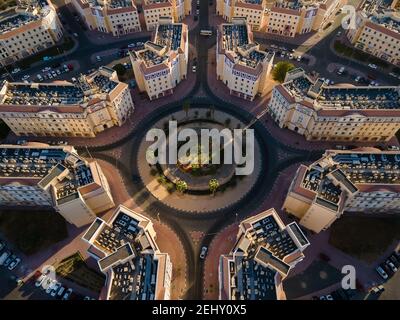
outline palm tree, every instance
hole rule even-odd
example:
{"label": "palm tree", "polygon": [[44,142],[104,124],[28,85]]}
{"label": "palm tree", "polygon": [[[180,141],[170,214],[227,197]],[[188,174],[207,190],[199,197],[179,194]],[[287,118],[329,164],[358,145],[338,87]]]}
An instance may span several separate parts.
{"label": "palm tree", "polygon": [[190,102],[189,100],[185,100],[183,103],[183,110],[185,111],[186,115],[186,120],[188,117],[188,113],[190,109]]}
{"label": "palm tree", "polygon": [[214,196],[215,194],[215,193],[219,187],[219,183],[217,179],[212,179],[210,180],[209,181],[209,187],[210,193],[211,191]]}
{"label": "palm tree", "polygon": [[177,180],[175,184],[176,186],[177,191],[181,193],[184,193],[187,189],[187,183],[185,181],[181,180]]}

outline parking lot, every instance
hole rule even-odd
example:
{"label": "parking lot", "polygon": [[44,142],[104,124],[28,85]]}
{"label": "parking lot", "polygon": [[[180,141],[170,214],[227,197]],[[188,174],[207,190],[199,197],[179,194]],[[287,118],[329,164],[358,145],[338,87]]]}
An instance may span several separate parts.
{"label": "parking lot", "polygon": [[65,284],[66,282],[56,275],[54,268],[49,267],[41,271],[38,270],[24,282],[22,279],[25,273],[26,269],[22,264],[23,262],[4,240],[0,240],[0,284],[0,299],[19,300],[33,299],[38,300],[56,299],[63,300],[95,300],[91,297],[81,295]]}

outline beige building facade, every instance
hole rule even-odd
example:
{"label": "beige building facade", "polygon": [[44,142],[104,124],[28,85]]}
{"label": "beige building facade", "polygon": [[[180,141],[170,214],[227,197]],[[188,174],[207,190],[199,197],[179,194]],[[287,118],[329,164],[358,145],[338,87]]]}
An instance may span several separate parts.
{"label": "beige building facade", "polygon": [[291,37],[317,30],[324,27],[335,15],[341,4],[341,0],[305,1],[278,1],[274,2],[263,0],[217,0],[216,10],[216,14],[222,16],[226,21],[231,22],[235,18],[245,18],[247,23],[251,26],[252,30],[261,31],[281,36]]}
{"label": "beige building facade", "polygon": [[93,137],[98,133],[114,126],[122,126],[134,110],[132,98],[127,84],[119,82],[116,71],[107,67],[100,67],[100,69],[87,76],[81,76],[76,83],[70,83],[65,81],[49,83],[13,83],[5,82],[0,92],[0,117],[16,135],[44,136]]}
{"label": "beige building facade", "polygon": [[276,86],[273,90],[272,97],[268,106],[271,116],[281,128],[287,128],[302,135],[308,140],[357,141],[389,141],[400,128],[400,111],[398,107],[400,102],[400,86],[384,86],[378,87],[346,85],[346,84],[334,86],[325,84],[323,80],[319,79],[314,80],[307,76],[303,69],[295,69],[287,73],[284,83]]}
{"label": "beige building facade", "polygon": [[2,12],[0,19],[0,65],[5,66],[55,45],[60,41],[63,36],[63,28],[57,16],[55,8],[49,3],[42,2],[41,6],[24,6],[14,7]]}
{"label": "beige building facade", "polygon": [[219,273],[219,300],[286,300],[282,282],[296,265],[305,258],[303,252],[310,244],[301,229],[295,222],[285,225],[274,209],[269,209],[245,220],[240,223],[236,242],[230,254],[220,256]]}
{"label": "beige building facade", "polygon": [[400,151],[384,151],[374,148],[359,148],[347,151],[337,150],[327,150],[321,159],[309,166],[300,165],[290,186],[282,208],[297,217],[301,225],[317,233],[328,228],[345,212],[381,213],[388,214],[400,212]]}
{"label": "beige building facade", "polygon": [[111,34],[114,36],[120,36],[135,32],[141,31],[141,27],[137,7],[134,1],[130,0],[71,0],[71,2],[80,16],[85,22],[89,29]]}
{"label": "beige building facade", "polygon": [[[355,24],[355,28],[349,28],[346,33],[349,40],[356,48],[396,65],[400,66],[400,12],[391,7],[370,8],[368,2],[364,2],[359,8],[356,15]],[[397,1],[393,1],[391,5],[395,5]]]}
{"label": "beige building facade", "polygon": [[106,283],[99,300],[169,300],[171,292],[172,265],[169,255],[160,251],[156,241],[157,236],[152,223],[148,218],[121,205],[115,211],[108,222],[98,218],[91,225],[81,239],[89,244],[88,253],[97,260],[100,271],[106,274]]}
{"label": "beige building facade", "polygon": [[0,200],[1,206],[45,207],[52,207],[70,223],[78,227],[91,223],[96,218],[96,214],[112,208],[114,204],[110,189],[106,178],[97,162],[80,157],[72,146],[50,146],[46,144],[31,142],[23,146],[15,145],[0,145]]}
{"label": "beige building facade", "polygon": [[223,82],[229,89],[231,94],[251,101],[257,96],[264,96],[267,92],[267,81],[272,68],[274,56],[266,52],[260,50],[259,45],[253,42],[253,35],[245,20],[240,18],[234,18],[231,23],[221,24],[218,28],[217,35],[216,66],[217,78]]}
{"label": "beige building facade", "polygon": [[147,41],[144,45],[144,49],[130,52],[130,57],[135,77],[138,87],[141,92],[146,92],[151,101],[173,93],[174,88],[183,80],[187,78],[187,69],[189,49],[188,30],[187,25],[180,23],[173,23],[171,18],[160,18],[159,23],[152,41]]}

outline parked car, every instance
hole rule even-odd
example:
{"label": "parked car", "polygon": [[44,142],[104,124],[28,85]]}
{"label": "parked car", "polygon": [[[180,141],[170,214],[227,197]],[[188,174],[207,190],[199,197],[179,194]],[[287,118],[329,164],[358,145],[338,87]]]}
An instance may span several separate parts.
{"label": "parked car", "polygon": [[358,83],[361,79],[361,76],[356,76],[354,80],[354,81]]}
{"label": "parked car", "polygon": [[0,265],[4,265],[4,263],[12,253],[9,251],[5,251],[1,254],[0,259]]}
{"label": "parked car", "polygon": [[42,283],[47,279],[47,276],[43,274],[42,275],[41,274],[37,280],[36,279],[35,286],[37,287],[41,287]]}
{"label": "parked car", "polygon": [[100,56],[96,56],[96,61],[100,62],[102,60]]}
{"label": "parked car", "polygon": [[68,300],[70,297],[73,291],[70,287],[66,292],[62,298],[62,300]]}
{"label": "parked car", "polygon": [[47,278],[43,281],[42,285],[42,288],[47,291],[47,289],[50,288],[48,287],[52,285],[54,280],[47,276],[46,277]]}
{"label": "parked car", "polygon": [[21,71],[21,69],[20,68],[16,68],[12,70],[11,73],[14,74],[15,74]]}
{"label": "parked car", "polygon": [[381,277],[382,278],[385,280],[389,279],[388,278],[388,275],[387,274],[383,269],[382,267],[378,266],[376,269],[376,270]]}
{"label": "parked car", "polygon": [[17,266],[21,261],[21,259],[17,257],[16,259],[12,261],[8,267],[8,268],[10,271],[15,269]]}
{"label": "parked car", "polygon": [[51,291],[50,294],[53,297],[55,297],[62,285],[60,284],[62,283],[56,282],[54,286],[53,286]]}
{"label": "parked car", "polygon": [[368,63],[368,67],[372,68],[373,69],[377,69],[377,66],[374,64],[370,63],[369,65]]}
{"label": "parked car", "polygon": [[47,294],[51,294],[51,293],[53,289],[57,283],[57,281],[55,280],[51,280],[50,284],[47,286],[46,291]]}
{"label": "parked car", "polygon": [[64,287],[60,287],[57,293],[57,297],[62,297],[63,293],[64,293],[65,289]]}
{"label": "parked car", "polygon": [[5,261],[4,260],[3,266],[8,268],[12,261],[16,259],[17,257],[13,254],[9,256],[8,257]]}
{"label": "parked car", "polygon": [[342,75],[344,73],[345,69],[345,67],[340,67],[337,72],[338,75]]}
{"label": "parked car", "polygon": [[30,78],[30,75],[24,75],[22,78],[23,82],[24,81]]}
{"label": "parked car", "polygon": [[392,262],[397,268],[400,267],[400,262],[397,258],[395,254],[392,254],[389,258]]}
{"label": "parked car", "polygon": [[201,249],[200,258],[203,259],[204,259],[207,253],[208,248],[205,246],[204,245]]}
{"label": "parked car", "polygon": [[194,73],[197,71],[196,68],[197,70],[196,66],[192,66],[192,72]]}
{"label": "parked car", "polygon": [[78,38],[79,37],[77,33],[73,33],[73,37],[74,36]]}
{"label": "parked car", "polygon": [[136,45],[136,43],[132,43],[127,46],[129,48],[134,48]]}
{"label": "parked car", "polygon": [[4,249],[6,245],[5,244],[3,241],[0,241],[0,252]]}
{"label": "parked car", "polygon": [[334,300],[332,296],[333,295],[326,295],[326,299],[329,300]]}
{"label": "parked car", "polygon": [[386,261],[386,265],[390,267],[390,268],[393,272],[397,272],[398,269],[397,268],[389,259],[387,260]]}

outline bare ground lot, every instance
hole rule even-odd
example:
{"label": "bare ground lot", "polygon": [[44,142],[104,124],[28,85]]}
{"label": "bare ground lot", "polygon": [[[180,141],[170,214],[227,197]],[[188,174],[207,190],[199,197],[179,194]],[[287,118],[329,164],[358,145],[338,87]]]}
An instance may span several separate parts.
{"label": "bare ground lot", "polygon": [[336,248],[353,257],[370,264],[376,261],[395,240],[400,240],[400,216],[383,216],[377,217],[344,215],[331,226],[331,230],[329,243]]}
{"label": "bare ground lot", "polygon": [[31,255],[64,239],[68,236],[65,220],[59,214],[54,211],[38,210],[28,210],[0,209],[0,231],[5,237],[9,241],[14,244],[16,248],[26,255]]}

